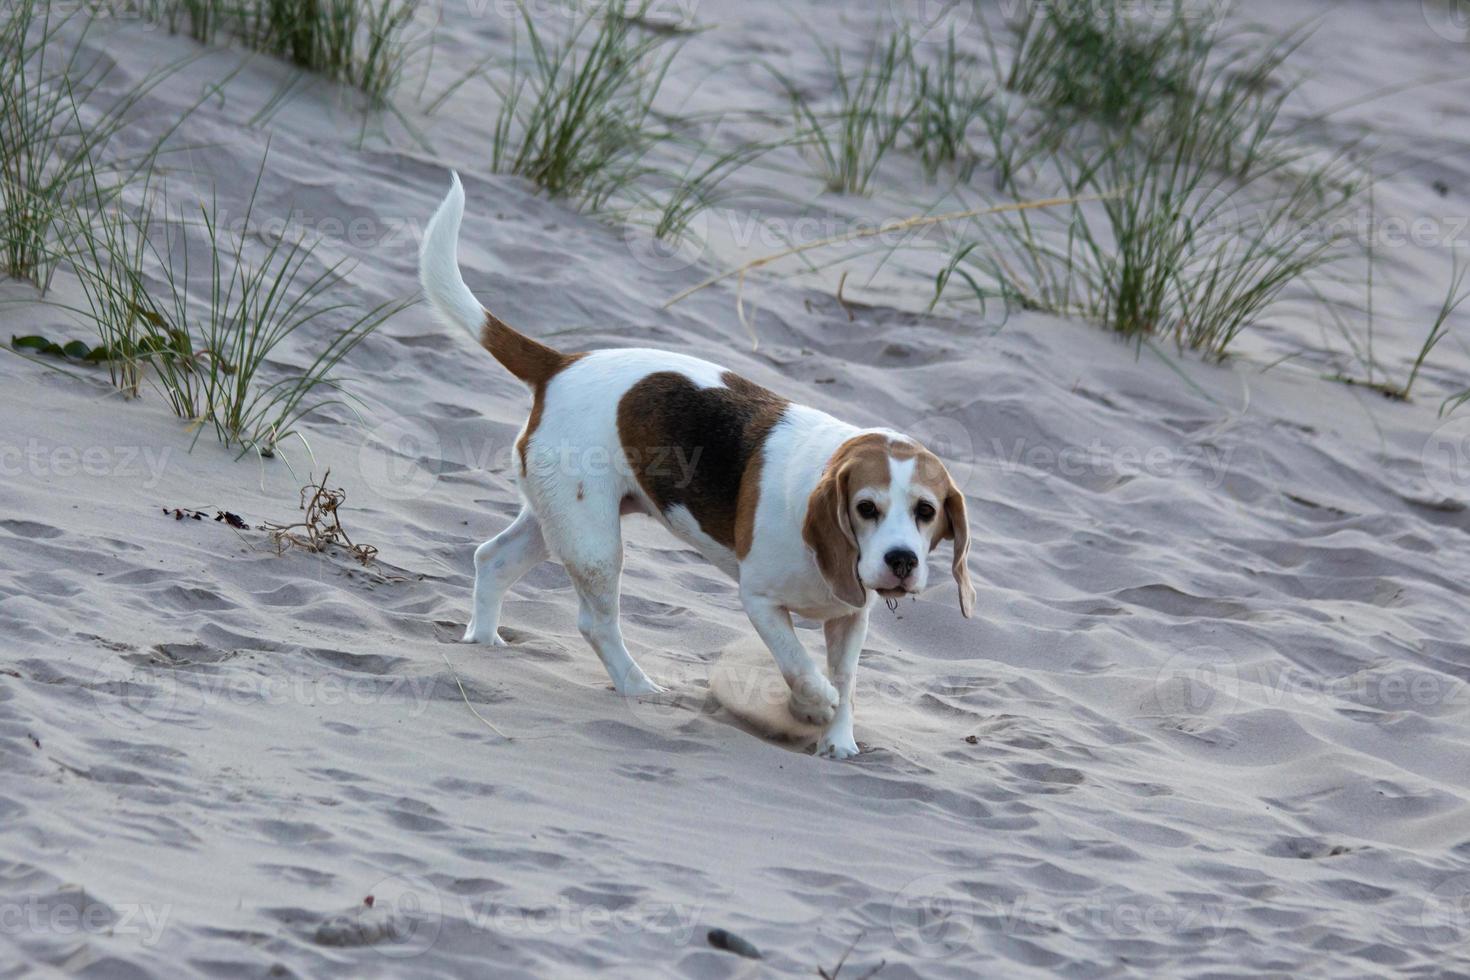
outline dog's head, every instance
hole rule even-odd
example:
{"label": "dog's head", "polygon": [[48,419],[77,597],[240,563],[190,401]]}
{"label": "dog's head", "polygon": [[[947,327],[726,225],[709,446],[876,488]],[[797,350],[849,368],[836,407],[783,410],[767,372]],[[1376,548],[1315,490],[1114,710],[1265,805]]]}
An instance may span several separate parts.
{"label": "dog's head", "polygon": [[958,587],[962,614],[971,617],[975,595],[967,568],[969,537],[964,497],[937,456],[905,437],[870,431],[847,441],[834,453],[809,500],[802,536],[816,555],[818,566],[838,597],[849,605],[864,606],[868,588],[889,599],[920,592],[927,586],[929,553],[943,540],[953,540],[952,571]]}

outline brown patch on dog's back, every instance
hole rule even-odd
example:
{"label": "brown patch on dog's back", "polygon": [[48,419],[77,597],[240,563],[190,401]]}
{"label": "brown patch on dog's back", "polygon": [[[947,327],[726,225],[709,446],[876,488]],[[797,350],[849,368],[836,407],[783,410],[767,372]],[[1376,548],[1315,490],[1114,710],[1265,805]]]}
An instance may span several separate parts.
{"label": "brown patch on dog's back", "polygon": [[668,371],[653,373],[632,387],[618,403],[617,425],[624,452],[641,488],[662,513],[681,505],[687,508],[705,534],[742,557],[749,547],[758,497],[764,440],[786,409],[787,400],[729,371],[722,374],[723,387],[701,388],[684,374]]}
{"label": "brown patch on dog's back", "polygon": [[735,552],[738,559],[743,559],[748,553],[753,543],[755,518],[759,501],[761,476],[763,472],[764,450],[753,453],[740,482],[736,502],[735,524],[733,534]]}

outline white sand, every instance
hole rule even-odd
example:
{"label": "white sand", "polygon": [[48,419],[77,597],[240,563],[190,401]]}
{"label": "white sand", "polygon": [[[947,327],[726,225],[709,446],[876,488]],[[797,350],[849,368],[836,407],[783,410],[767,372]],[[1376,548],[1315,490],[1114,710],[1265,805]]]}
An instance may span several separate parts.
{"label": "white sand", "polygon": [[[730,582],[648,523],[631,523],[622,622],[635,656],[673,695],[647,704],[620,701],[576,631],[572,588],[554,563],[531,572],[506,607],[507,650],[462,646],[473,546],[505,525],[517,505],[506,462],[529,398],[474,342],[410,310],[350,357],[369,423],[322,417],[307,428],[316,466],[348,491],[346,524],[382,554],[375,573],[339,557],[273,553],[260,532],[163,516],[162,507],[227,508],[253,523],[290,518],[311,460],[242,461],[182,427],[152,393],[136,402],[12,356],[0,357],[0,974],[327,976],[812,975],[857,942],[842,976],[921,977],[1130,974],[1431,975],[1470,971],[1470,654],[1464,417],[1433,438],[1438,400],[1470,377],[1464,337],[1441,344],[1412,405],[1320,380],[1327,353],[1261,372],[1280,353],[1342,347],[1308,302],[1272,318],[1227,368],[1140,354],[1084,324],[1018,313],[1006,325],[914,315],[925,296],[874,281],[851,323],[821,282],[746,285],[762,347],[752,353],[725,286],[662,311],[659,306],[710,270],[641,264],[622,231],[535,196],[522,180],[485,173],[492,99],[470,84],[432,120],[410,110],[429,147],[392,126],[364,141],[328,86],[307,86],[264,126],[246,126],[291,72],[260,58],[189,121],[186,142],[219,145],[174,158],[173,193],[219,186],[222,204],[239,211],[268,138],[272,146],[261,206],[330,236],[322,256],[356,259],[355,300],[368,305],[413,289],[416,234],[457,166],[470,196],[462,255],[470,284],[507,319],[570,349],[639,343],[692,352],[850,420],[943,436],[972,508],[977,619],[962,621],[946,577],[922,600],[876,613],[859,680],[858,760],[836,765],[759,735],[704,697],[718,652],[751,636]],[[1312,74],[1299,113],[1407,80],[1469,69],[1467,50],[1430,32],[1416,2],[1258,5],[1279,26],[1331,11],[1298,62]],[[1408,217],[1470,214],[1469,86],[1462,82],[1402,92],[1332,117],[1334,139],[1361,125],[1395,162],[1376,188],[1381,212]],[[760,58],[816,83],[822,63],[794,22],[822,25],[831,6],[766,2],[698,10],[715,29],[690,41],[675,75],[692,112],[760,108],[778,125],[788,110]],[[1443,292],[1450,249],[1434,243],[1383,249],[1376,355],[1402,378]],[[822,198],[818,233],[928,208],[934,195],[896,158],[884,193],[862,201]],[[505,20],[450,10],[430,96],[486,52],[510,50]],[[139,144],[236,62],[215,51],[148,98]],[[191,44],[134,26],[104,48],[124,85]],[[4,304],[0,334],[87,335],[56,308]],[[888,13],[877,4],[822,32],[856,54]],[[763,966],[707,946],[708,928],[730,928],[765,952]],[[810,201],[817,191],[791,159],[792,175],[741,178]],[[746,211],[708,217],[710,239],[738,240]],[[788,225],[804,208],[771,200],[760,212]],[[477,711],[513,737],[501,740],[466,707],[446,656]],[[1,283],[0,299],[31,297],[27,286]],[[369,240],[333,234],[358,218]]]}

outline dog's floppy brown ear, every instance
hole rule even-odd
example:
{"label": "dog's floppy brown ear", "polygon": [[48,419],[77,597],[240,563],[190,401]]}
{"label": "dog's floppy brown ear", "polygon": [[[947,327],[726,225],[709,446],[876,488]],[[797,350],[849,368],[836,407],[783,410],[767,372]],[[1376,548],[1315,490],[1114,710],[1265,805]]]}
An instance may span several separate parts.
{"label": "dog's floppy brown ear", "polygon": [[841,601],[860,608],[866,605],[867,595],[858,575],[857,565],[859,553],[849,514],[848,485],[848,466],[832,466],[825,472],[810,496],[803,526],[803,540],[814,552],[819,569]]}
{"label": "dog's floppy brown ear", "polygon": [[965,500],[962,492],[951,483],[944,504],[947,527],[942,537],[953,539],[952,573],[957,584],[962,615],[967,618],[972,618],[976,593],[972,585],[967,565],[969,546],[969,532]]}

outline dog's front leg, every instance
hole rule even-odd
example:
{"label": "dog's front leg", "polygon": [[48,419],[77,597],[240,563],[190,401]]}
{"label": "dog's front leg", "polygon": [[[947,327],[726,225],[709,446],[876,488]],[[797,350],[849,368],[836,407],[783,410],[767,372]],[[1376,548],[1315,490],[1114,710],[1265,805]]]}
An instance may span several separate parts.
{"label": "dog's front leg", "polygon": [[867,608],[851,615],[826,621],[824,627],[827,650],[828,675],[840,694],[836,714],[817,742],[817,754],[837,759],[849,758],[860,753],[853,734],[853,697],[857,664],[865,640],[868,624],[869,612]]}
{"label": "dog's front leg", "polygon": [[750,621],[772,654],[790,690],[789,707],[794,717],[810,724],[825,725],[834,718],[838,704],[838,694],[833,686],[817,669],[798,639],[788,610],[766,597],[743,594],[742,601]]}

